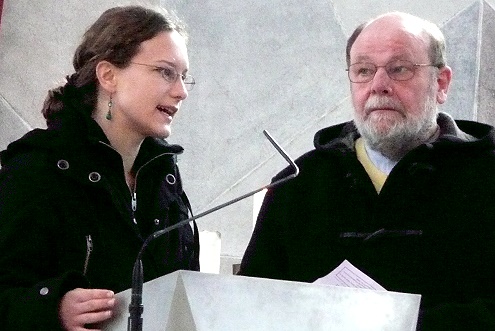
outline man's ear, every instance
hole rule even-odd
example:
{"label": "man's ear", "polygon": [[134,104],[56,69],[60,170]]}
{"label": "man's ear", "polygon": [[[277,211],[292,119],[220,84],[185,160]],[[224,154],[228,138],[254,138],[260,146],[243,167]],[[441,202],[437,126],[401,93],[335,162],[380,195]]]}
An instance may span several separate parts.
{"label": "man's ear", "polygon": [[439,72],[437,78],[438,89],[437,92],[437,101],[439,104],[443,104],[446,100],[448,91],[452,77],[452,71],[450,67],[446,66],[444,67],[439,69]]}
{"label": "man's ear", "polygon": [[96,69],[96,76],[100,86],[110,94],[115,92],[116,88],[116,77],[117,69],[114,65],[107,61],[101,61],[97,64]]}

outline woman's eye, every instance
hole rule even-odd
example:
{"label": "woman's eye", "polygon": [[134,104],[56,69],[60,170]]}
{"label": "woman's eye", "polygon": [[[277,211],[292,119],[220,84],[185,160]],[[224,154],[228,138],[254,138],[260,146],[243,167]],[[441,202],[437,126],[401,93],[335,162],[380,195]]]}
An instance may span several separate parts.
{"label": "woman's eye", "polygon": [[168,81],[174,81],[176,78],[176,74],[175,70],[171,69],[172,68],[168,68],[162,67],[164,68],[160,68],[160,71],[163,77]]}

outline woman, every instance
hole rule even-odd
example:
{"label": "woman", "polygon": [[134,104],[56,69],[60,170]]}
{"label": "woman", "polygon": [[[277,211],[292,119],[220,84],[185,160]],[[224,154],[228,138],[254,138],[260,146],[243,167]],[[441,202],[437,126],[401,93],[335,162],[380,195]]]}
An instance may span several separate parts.
{"label": "woman", "polygon": [[[189,66],[186,46],[187,36],[181,23],[175,17],[138,6],[110,8],[87,30],[73,58],[75,73],[68,77],[65,85],[49,92],[42,111],[47,123],[47,130],[36,129],[11,144],[1,153],[0,192],[0,318],[3,330],[89,330],[91,325],[109,319],[115,304],[114,293],[130,288],[132,268],[143,241],[152,233],[189,217],[187,198],[183,191],[175,158],[183,148],[164,142],[170,133],[171,122],[195,81],[187,73]],[[144,277],[146,281],[180,269],[199,270],[199,244],[197,227],[194,223],[173,231],[151,242],[143,255]]]}

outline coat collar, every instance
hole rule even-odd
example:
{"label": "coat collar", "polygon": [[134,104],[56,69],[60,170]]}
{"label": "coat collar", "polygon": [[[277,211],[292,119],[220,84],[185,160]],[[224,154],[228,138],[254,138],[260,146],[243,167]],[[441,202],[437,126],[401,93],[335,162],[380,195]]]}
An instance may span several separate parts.
{"label": "coat collar", "polygon": [[[47,129],[35,129],[29,132],[19,139],[9,144],[6,150],[0,152],[0,160],[2,165],[8,163],[10,159],[21,153],[33,150],[57,151],[67,154],[85,154],[84,151],[97,149],[104,145],[110,146],[109,141],[100,126],[91,118],[82,114],[82,112],[71,109],[68,109],[63,115],[52,121]],[[143,141],[134,167],[138,167],[159,155],[168,154],[175,156],[183,152],[183,148],[178,145],[170,144],[164,139],[154,138],[148,137]]]}
{"label": "coat collar", "polygon": [[[440,128],[440,134],[438,139],[431,144],[439,146],[449,146],[454,145],[458,147],[462,145],[471,148],[474,146],[485,149],[495,149],[495,129],[490,125],[472,121],[462,120],[455,120],[448,114],[440,112],[437,117],[437,122]],[[354,142],[360,135],[353,121],[351,121],[322,129],[315,134],[314,139],[314,145],[317,150],[346,149],[354,150]]]}

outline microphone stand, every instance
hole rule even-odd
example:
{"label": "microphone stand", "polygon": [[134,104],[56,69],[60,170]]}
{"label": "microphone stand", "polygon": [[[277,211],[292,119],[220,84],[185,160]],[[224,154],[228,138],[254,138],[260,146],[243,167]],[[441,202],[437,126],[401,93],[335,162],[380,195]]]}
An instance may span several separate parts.
{"label": "microphone stand", "polygon": [[132,277],[131,303],[129,305],[128,331],[142,331],[143,320],[141,316],[144,309],[142,302],[143,276],[142,256],[146,248],[151,241],[175,229],[183,226],[197,219],[207,215],[237,202],[253,195],[263,190],[275,187],[295,177],[299,174],[299,168],[292,159],[283,149],[271,136],[265,129],[263,132],[267,138],[290,165],[294,169],[294,173],[262,187],[247,193],[210,209],[158,231],[151,234],[144,242],[138,254],[133,268]]}

